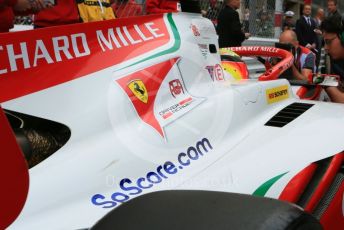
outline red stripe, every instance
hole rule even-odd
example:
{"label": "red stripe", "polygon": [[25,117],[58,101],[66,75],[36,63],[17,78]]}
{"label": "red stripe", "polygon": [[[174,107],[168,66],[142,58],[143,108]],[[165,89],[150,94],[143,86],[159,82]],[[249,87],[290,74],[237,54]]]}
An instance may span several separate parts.
{"label": "red stripe", "polygon": [[179,105],[183,105],[193,100],[192,99],[190,96],[189,98],[182,100],[184,101],[179,102]]}
{"label": "red stripe", "polygon": [[174,114],[171,112],[168,113],[163,115],[163,118],[166,119],[172,116]]}

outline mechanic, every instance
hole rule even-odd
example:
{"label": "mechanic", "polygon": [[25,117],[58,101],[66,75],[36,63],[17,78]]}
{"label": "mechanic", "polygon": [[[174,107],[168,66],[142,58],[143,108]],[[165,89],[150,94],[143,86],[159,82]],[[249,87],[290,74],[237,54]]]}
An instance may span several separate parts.
{"label": "mechanic", "polygon": [[344,103],[344,86],[343,82],[344,76],[344,31],[343,20],[338,20],[338,16],[327,17],[322,23],[321,28],[323,35],[325,46],[325,50],[331,57],[332,61],[331,66],[332,68],[331,73],[334,74],[339,75],[341,80],[338,87],[324,87],[327,93],[331,99],[331,101],[335,102]]}
{"label": "mechanic", "polygon": [[294,58],[294,64],[291,66],[292,74],[296,79],[301,80],[308,80],[309,75],[315,72],[316,65],[315,62],[315,55],[312,51],[307,48],[300,45],[295,32],[291,30],[285,30],[280,36],[279,41],[280,43],[285,44],[290,44],[292,47],[292,51]]}

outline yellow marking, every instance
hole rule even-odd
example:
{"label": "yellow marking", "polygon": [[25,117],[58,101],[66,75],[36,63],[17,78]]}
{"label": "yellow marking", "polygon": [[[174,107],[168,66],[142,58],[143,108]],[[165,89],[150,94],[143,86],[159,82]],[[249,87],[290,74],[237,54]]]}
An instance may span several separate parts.
{"label": "yellow marking", "polygon": [[267,89],[266,91],[266,95],[267,103],[270,104],[281,101],[285,99],[289,98],[289,96],[288,85],[283,85],[278,87]]}
{"label": "yellow marking", "polygon": [[129,88],[133,93],[141,102],[146,103],[148,102],[148,93],[146,88],[142,80],[138,79],[136,80],[132,80],[128,85]]}

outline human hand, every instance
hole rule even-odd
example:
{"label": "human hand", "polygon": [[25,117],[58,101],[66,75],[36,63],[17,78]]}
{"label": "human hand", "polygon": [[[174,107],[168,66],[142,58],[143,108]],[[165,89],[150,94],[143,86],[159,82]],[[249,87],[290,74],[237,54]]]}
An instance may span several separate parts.
{"label": "human hand", "polygon": [[314,32],[319,35],[322,35],[322,31],[318,29],[314,29]]}
{"label": "human hand", "polygon": [[312,45],[308,43],[305,47],[309,49],[312,49]]}
{"label": "human hand", "polygon": [[252,35],[250,33],[245,33],[245,38],[247,39]]}

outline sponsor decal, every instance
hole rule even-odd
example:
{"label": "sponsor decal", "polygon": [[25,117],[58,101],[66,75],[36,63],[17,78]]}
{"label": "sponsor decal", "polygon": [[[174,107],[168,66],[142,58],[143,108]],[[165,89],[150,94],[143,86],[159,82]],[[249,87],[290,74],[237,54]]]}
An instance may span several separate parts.
{"label": "sponsor decal", "polygon": [[210,77],[211,77],[212,81],[214,81],[214,66],[207,66],[205,67],[208,72]]}
{"label": "sponsor decal", "polygon": [[185,151],[178,153],[176,161],[167,161],[160,165],[156,168],[149,171],[145,173],[141,177],[135,178],[124,178],[119,181],[119,189],[113,193],[109,196],[102,194],[94,194],[91,198],[92,204],[102,208],[112,208],[118,205],[127,201],[135,196],[140,194],[150,189],[154,189],[157,185],[167,180],[174,175],[179,173],[185,168],[190,167],[192,163],[203,158],[208,154],[212,152],[213,148],[210,141],[206,138],[204,138],[199,141],[193,146],[188,147]]}
{"label": "sponsor decal", "polygon": [[0,102],[6,101],[73,80],[109,67],[120,69],[158,56],[176,51],[180,46],[180,37],[170,13],[163,15],[152,15],[138,19],[134,18],[129,18],[121,20],[111,20],[87,24],[69,25],[41,30],[25,31],[25,37],[22,32],[0,34]]}
{"label": "sponsor decal", "polygon": [[209,74],[213,82],[214,81],[222,81],[226,80],[224,78],[224,73],[221,65],[219,64],[217,64],[213,66],[207,66],[205,67]]}
{"label": "sponsor decal", "polygon": [[[173,114],[174,114],[180,111],[185,108],[193,102],[193,98],[191,96],[187,98],[182,98],[182,100],[175,104],[159,112],[159,115],[165,120],[173,116]],[[182,94],[186,94],[184,93],[184,89],[180,79],[175,79],[169,82],[169,86],[171,94],[173,97],[174,98],[178,97],[178,95]]]}
{"label": "sponsor decal", "polygon": [[206,44],[198,44],[198,45],[203,57],[206,59],[208,55],[209,51],[208,50],[208,45]]}
{"label": "sponsor decal", "polygon": [[170,91],[172,95],[174,98],[178,95],[182,93],[184,94],[184,90],[182,85],[179,79],[175,79],[169,82]]}
{"label": "sponsor decal", "polygon": [[220,48],[220,55],[227,55],[236,57],[240,57],[239,55],[234,52],[233,52],[231,48]]}
{"label": "sponsor decal", "polygon": [[[196,19],[197,18],[193,19],[192,18],[191,26],[192,24],[195,28],[193,32],[195,37],[199,43],[203,43],[200,41],[202,41],[205,43],[211,42],[210,39],[212,39],[212,35],[215,35],[216,33],[213,23],[209,22],[209,23],[200,18]],[[197,35],[198,34],[200,35]]]}
{"label": "sponsor decal", "polygon": [[289,96],[288,85],[283,85],[281,86],[269,89],[266,90],[266,95],[267,103],[270,104],[281,101],[285,99],[289,98]]}
{"label": "sponsor decal", "polygon": [[147,103],[148,101],[148,95],[147,90],[144,84],[141,79],[135,79],[137,80],[132,80],[128,85],[128,87],[137,98],[144,103]]}
{"label": "sponsor decal", "polygon": [[245,51],[249,51],[260,52],[258,51],[264,52],[277,53],[278,51],[278,49],[274,47],[268,47],[252,46],[246,46],[248,47],[242,46],[244,47],[231,47],[230,49],[235,52]]}
{"label": "sponsor decal", "polygon": [[159,112],[159,114],[163,119],[167,119],[171,117],[174,114],[181,111],[182,110],[187,107],[193,102],[193,100],[192,96],[181,101],[176,104],[175,104],[170,107],[163,110]]}
{"label": "sponsor decal", "polygon": [[199,30],[196,25],[192,24],[191,27],[192,31],[195,37],[196,36],[200,36],[200,34]]}
{"label": "sponsor decal", "polygon": [[133,106],[141,120],[157,131],[161,136],[165,138],[163,127],[174,121],[194,108],[204,101],[204,99],[195,97],[191,95],[186,91],[178,65],[180,58],[178,57],[154,65],[128,75],[116,80],[116,81],[128,96]]}

